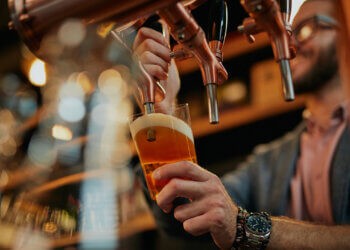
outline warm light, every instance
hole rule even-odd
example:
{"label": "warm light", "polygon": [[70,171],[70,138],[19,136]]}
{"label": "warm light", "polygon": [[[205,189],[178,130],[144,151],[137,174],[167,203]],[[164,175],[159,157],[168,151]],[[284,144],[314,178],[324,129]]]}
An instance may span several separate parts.
{"label": "warm light", "polygon": [[86,29],[81,21],[81,20],[74,19],[70,19],[66,21],[60,26],[58,33],[58,39],[61,43],[62,44],[70,47],[74,47],[79,45],[84,39],[86,35]]}
{"label": "warm light", "polygon": [[88,76],[85,72],[82,72],[78,74],[77,78],[77,82],[83,89],[86,94],[89,94],[93,92],[94,88],[94,87],[90,80]]}
{"label": "warm light", "polygon": [[44,86],[46,83],[46,76],[45,63],[42,61],[38,59],[35,59],[32,63],[30,67],[29,74],[29,79],[32,84],[36,86]]}
{"label": "warm light", "polygon": [[232,82],[223,86],[222,99],[224,102],[231,103],[236,103],[242,101],[247,95],[247,88],[244,83],[243,83],[239,81],[234,81],[236,82]]}
{"label": "warm light", "polygon": [[73,136],[72,131],[68,128],[62,125],[54,125],[52,128],[52,136],[57,139],[67,141],[71,140]]}
{"label": "warm light", "polygon": [[0,174],[0,187],[4,187],[8,184],[9,178],[9,177],[6,171],[4,170],[2,170]]}
{"label": "warm light", "polygon": [[116,101],[118,97],[119,99],[124,97],[127,93],[126,83],[124,81],[119,71],[118,71],[114,69],[109,69],[104,71],[103,71],[100,75],[98,79],[98,85],[102,93]]}
{"label": "warm light", "polygon": [[69,82],[64,84],[60,87],[59,94],[60,99],[69,98],[67,97],[76,98],[82,100],[84,97],[84,91],[81,85],[80,85],[75,82]]}

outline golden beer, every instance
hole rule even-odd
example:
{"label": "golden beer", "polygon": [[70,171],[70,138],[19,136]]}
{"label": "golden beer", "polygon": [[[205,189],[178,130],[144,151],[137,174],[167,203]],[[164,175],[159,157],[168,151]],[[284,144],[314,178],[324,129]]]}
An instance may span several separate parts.
{"label": "golden beer", "polygon": [[191,161],[196,163],[197,162],[192,131],[189,125],[182,120],[173,116],[159,113],[154,113],[139,117],[130,124],[130,129],[143,170],[151,197],[154,201],[156,196],[168,181],[162,182],[156,182],[152,177],[153,171],[165,164],[180,161]]}

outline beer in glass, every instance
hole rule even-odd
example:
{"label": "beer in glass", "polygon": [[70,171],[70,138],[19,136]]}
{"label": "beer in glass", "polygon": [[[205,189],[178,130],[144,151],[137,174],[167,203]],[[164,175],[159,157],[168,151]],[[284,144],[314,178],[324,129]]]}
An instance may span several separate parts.
{"label": "beer in glass", "polygon": [[153,171],[165,164],[180,161],[188,161],[197,162],[195,150],[193,134],[190,125],[190,117],[187,103],[176,107],[173,112],[167,114],[161,113],[154,113],[141,115],[134,117],[130,124],[130,129],[143,170],[147,185],[152,199],[155,200],[156,196],[168,181],[163,182],[155,181],[152,177]]}

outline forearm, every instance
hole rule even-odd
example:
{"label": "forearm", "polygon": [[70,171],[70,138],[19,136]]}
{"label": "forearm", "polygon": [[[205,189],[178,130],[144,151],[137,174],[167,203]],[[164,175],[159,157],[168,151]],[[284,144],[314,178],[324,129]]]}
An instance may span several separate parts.
{"label": "forearm", "polygon": [[272,229],[268,249],[288,249],[292,248],[297,249],[350,249],[350,226],[327,226],[314,224],[295,220],[284,217],[272,217]]}

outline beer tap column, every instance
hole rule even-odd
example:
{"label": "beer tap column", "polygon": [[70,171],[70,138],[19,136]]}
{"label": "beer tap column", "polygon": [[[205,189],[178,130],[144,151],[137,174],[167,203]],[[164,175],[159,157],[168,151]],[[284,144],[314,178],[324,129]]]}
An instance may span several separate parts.
{"label": "beer tap column", "polygon": [[[223,59],[222,48],[226,37],[227,29],[227,22],[228,18],[227,3],[223,0],[212,0],[210,5],[209,22],[208,26],[210,29],[207,33],[207,37],[209,42],[209,46],[219,62],[222,63]],[[208,100],[216,100],[211,102],[208,108],[210,113],[214,120],[218,121],[219,118],[214,116],[218,113],[217,96],[217,84],[207,84],[206,87]]]}
{"label": "beer tap column", "polygon": [[290,50],[290,30],[289,20],[291,3],[289,0],[281,0],[280,2],[284,14],[282,15],[280,7],[276,0],[241,0],[241,3],[245,10],[250,14],[250,18],[245,19],[242,25],[238,27],[239,31],[247,35],[250,40],[254,42],[252,35],[263,31],[267,32],[270,38],[275,60],[279,63],[282,76],[282,80],[284,96],[286,101],[294,100],[295,97],[294,92],[289,61],[292,58]]}
{"label": "beer tap column", "polygon": [[192,53],[198,62],[201,72],[204,84],[207,88],[208,94],[209,119],[210,123],[215,124],[219,122],[218,113],[218,108],[216,94],[216,86],[224,82],[227,78],[227,73],[225,69],[211,50],[205,36],[203,31],[191,16],[188,10],[184,7],[182,3],[179,2],[159,11],[159,14],[163,20],[167,23],[170,29],[170,32],[174,39],[188,51]]}

